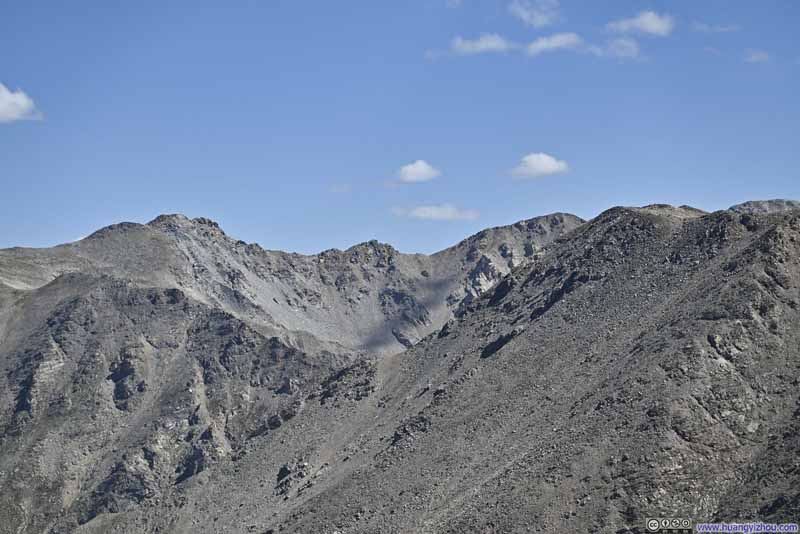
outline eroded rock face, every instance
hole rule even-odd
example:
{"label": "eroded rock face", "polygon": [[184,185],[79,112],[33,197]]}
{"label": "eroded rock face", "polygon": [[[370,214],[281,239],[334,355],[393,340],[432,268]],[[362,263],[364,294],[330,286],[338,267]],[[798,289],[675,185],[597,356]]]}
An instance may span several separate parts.
{"label": "eroded rock face", "polygon": [[[68,296],[23,340],[24,351],[7,360],[8,394],[17,400],[0,420],[4,450],[17,450],[23,456],[1,458],[17,467],[4,472],[4,485],[17,488],[29,503],[51,502],[53,488],[61,487],[61,504],[37,517],[46,523],[31,523],[32,532],[60,517],[63,528],[90,522],[100,514],[122,513],[150,501],[170,502],[186,483],[219,462],[246,449],[248,440],[278,427],[263,428],[263,413],[274,413],[283,423],[301,412],[300,383],[317,383],[347,360],[343,357],[311,356],[260,333],[226,312],[207,308],[173,289],[144,289],[108,277],[83,277],[76,293],[74,276],[59,278],[44,289],[44,293],[64,293]],[[287,384],[292,386],[277,398],[273,392]]]}
{"label": "eroded rock face", "polygon": [[[575,220],[559,215],[483,232],[432,258],[403,255],[378,242],[310,257],[272,253],[229,239],[214,222],[167,216],[146,225],[113,226],[90,237],[67,264],[45,252],[0,254],[0,291],[0,523],[23,533],[166,532],[519,532],[535,524],[545,532],[638,532],[647,516],[687,516],[696,519],[790,521],[799,514],[797,440],[800,321],[800,218],[798,211],[704,213],[689,208],[654,205],[641,208],[613,208],[587,223],[562,232]],[[369,312],[383,322],[380,329],[347,330],[349,323]],[[144,239],[149,247],[127,257],[118,247]],[[335,314],[344,337],[321,339]],[[387,337],[405,351],[369,351]],[[183,252],[158,261],[162,247],[177,247]],[[68,269],[43,285],[35,281],[57,269]]]}

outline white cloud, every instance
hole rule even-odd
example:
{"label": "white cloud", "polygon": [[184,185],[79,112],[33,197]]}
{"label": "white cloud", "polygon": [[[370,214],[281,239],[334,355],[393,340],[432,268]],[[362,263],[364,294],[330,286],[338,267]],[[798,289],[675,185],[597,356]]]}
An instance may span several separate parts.
{"label": "white cloud", "polygon": [[582,37],[574,33],[559,33],[550,36],[538,38],[529,44],[526,49],[528,55],[535,56],[545,52],[549,52],[564,49],[575,49],[580,47],[583,43]]}
{"label": "white cloud", "polygon": [[770,61],[770,55],[766,51],[755,49],[746,49],[744,57],[744,61],[750,63],[762,63]]}
{"label": "white cloud", "polygon": [[621,58],[635,58],[639,56],[640,51],[638,43],[635,39],[627,38],[622,38],[618,39],[614,39],[608,43],[607,50],[609,56]]}
{"label": "white cloud", "polygon": [[727,33],[739,31],[741,29],[740,26],[734,24],[722,25],[716,25],[704,23],[702,22],[694,21],[692,25],[692,29],[697,32],[714,33]]}
{"label": "white cloud", "polygon": [[[640,58],[641,53],[638,41],[632,37],[624,36],[608,40],[604,45],[593,45],[585,42],[581,36],[572,32],[554,34],[538,38],[524,46],[508,40],[497,34],[481,34],[479,38],[471,40],[458,36],[452,40],[449,54],[464,55],[473,55],[487,53],[501,53],[510,51],[523,50],[529,56],[537,56],[544,53],[562,50],[568,50],[580,53],[587,53],[598,57],[624,59],[635,59]],[[425,53],[427,59],[434,60],[449,53],[434,50],[430,50]]]}
{"label": "white cloud", "polygon": [[451,43],[451,49],[454,53],[462,55],[471,55],[485,53],[495,53],[506,52],[517,47],[517,45],[507,40],[503,37],[497,34],[481,34],[478,39],[469,40],[458,36],[453,39]]}
{"label": "white cloud", "polygon": [[404,166],[398,171],[399,181],[406,183],[416,183],[429,181],[441,175],[440,171],[423,160],[419,160]]}
{"label": "white cloud", "polygon": [[392,211],[396,214],[414,218],[432,220],[472,220],[479,217],[479,213],[474,210],[467,210],[458,208],[454,205],[449,203],[434,205],[424,205],[418,206],[408,209],[397,208]]}
{"label": "white cloud", "polygon": [[13,91],[9,90],[6,86],[0,83],[0,123],[12,122],[22,120],[36,120],[41,119],[42,115],[37,109],[33,100],[25,93],[20,89]]}
{"label": "white cloud", "polygon": [[462,7],[463,4],[463,0],[446,0],[446,4],[448,8],[458,8]]}
{"label": "white cloud", "polygon": [[626,37],[610,40],[603,46],[591,45],[587,49],[590,53],[600,57],[606,57],[624,59],[637,59],[640,55],[640,48],[638,42],[634,39]]}
{"label": "white cloud", "polygon": [[534,178],[567,172],[570,168],[565,161],[559,160],[545,153],[532,153],[523,157],[519,165],[512,170],[512,175],[519,178]]}
{"label": "white cloud", "polygon": [[508,7],[510,13],[527,25],[537,28],[545,27],[554,23],[560,18],[559,9],[559,0],[513,0]]}
{"label": "white cloud", "polygon": [[671,15],[665,14],[661,14],[651,11],[643,11],[633,18],[623,19],[611,22],[607,24],[608,29],[618,32],[626,32],[635,31],[658,36],[667,36],[672,32],[675,26],[675,20]]}

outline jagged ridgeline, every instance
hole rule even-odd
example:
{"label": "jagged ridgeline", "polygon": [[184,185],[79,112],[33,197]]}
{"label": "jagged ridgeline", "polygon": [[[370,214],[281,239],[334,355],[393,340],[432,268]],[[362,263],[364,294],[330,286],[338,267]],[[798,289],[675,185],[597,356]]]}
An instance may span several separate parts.
{"label": "jagged ridgeline", "polygon": [[434,255],[404,254],[376,241],[310,256],[271,251],[230,238],[211,220],[164,215],[145,225],[124,223],[105,228],[78,242],[47,249],[0,250],[0,487],[0,532],[29,533],[239,532],[278,533],[642,532],[645,517],[689,517],[706,520],[793,520],[800,514],[800,404],[800,208],[790,201],[749,202],[713,214],[687,207],[614,208],[587,222],[568,214],[553,214],[482,232]]}

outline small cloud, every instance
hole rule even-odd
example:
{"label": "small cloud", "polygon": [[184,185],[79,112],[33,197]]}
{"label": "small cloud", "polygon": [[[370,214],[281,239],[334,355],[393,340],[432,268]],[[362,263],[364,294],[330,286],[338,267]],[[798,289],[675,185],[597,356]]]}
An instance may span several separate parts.
{"label": "small cloud", "polygon": [[722,51],[714,47],[708,46],[707,46],[703,48],[703,50],[706,54],[716,56],[721,56],[723,55]]}
{"label": "small cloud", "polygon": [[463,6],[463,0],[446,0],[446,5],[447,7],[452,9],[459,8]]}
{"label": "small cloud", "polygon": [[329,187],[329,192],[336,194],[342,194],[349,193],[353,188],[348,184],[335,184]]}
{"label": "small cloud", "polygon": [[512,176],[519,178],[535,178],[568,172],[569,166],[565,161],[559,160],[545,153],[532,153],[523,157],[519,165],[512,170]]}
{"label": "small cloud", "polygon": [[692,29],[697,32],[714,33],[727,33],[739,31],[741,29],[740,26],[734,24],[724,25],[716,25],[695,21],[692,24]]}
{"label": "small cloud", "polygon": [[618,38],[620,39],[615,39],[609,42],[606,48],[607,55],[611,57],[624,58],[634,58],[638,57],[640,53],[639,44],[635,39],[629,38]]}
{"label": "small cloud", "polygon": [[470,55],[486,53],[499,53],[506,52],[517,47],[517,45],[507,40],[503,37],[497,34],[481,34],[477,39],[469,40],[458,36],[453,39],[451,43],[451,51],[456,54],[463,55]]}
{"label": "small cloud", "polygon": [[555,23],[560,17],[559,11],[560,7],[559,0],[513,0],[508,7],[510,13],[525,24],[537,28],[541,28]]}
{"label": "small cloud", "polygon": [[398,171],[399,180],[404,183],[417,183],[430,181],[441,175],[440,171],[423,160],[419,160],[404,166]]}
{"label": "small cloud", "polygon": [[746,49],[744,56],[744,61],[748,63],[762,63],[769,62],[771,58],[769,54],[765,51],[756,49]]}
{"label": "small cloud", "polygon": [[599,57],[603,57],[623,59],[635,59],[640,57],[640,48],[638,43],[635,39],[624,37],[608,41],[605,46],[592,45],[587,48],[588,52]]}
{"label": "small cloud", "polygon": [[435,60],[445,56],[456,55],[474,55],[486,53],[501,53],[511,51],[522,50],[529,56],[533,57],[544,53],[562,50],[568,50],[579,53],[587,53],[598,57],[624,59],[637,59],[641,57],[641,51],[638,41],[634,38],[625,36],[609,40],[603,45],[593,45],[585,42],[581,36],[572,32],[565,32],[538,38],[526,45],[521,45],[508,40],[497,34],[482,34],[479,38],[471,40],[456,36],[451,42],[450,51],[430,50],[426,51],[425,56],[427,60]]}
{"label": "small cloud", "polygon": [[607,24],[607,28],[613,31],[624,33],[634,31],[657,36],[667,36],[672,32],[675,26],[675,20],[671,15],[665,14],[661,14],[651,11],[643,11],[633,18],[623,19],[611,22]]}
{"label": "small cloud", "polygon": [[407,209],[401,208],[396,208],[391,211],[397,215],[405,216],[419,219],[434,220],[473,220],[479,218],[479,213],[474,210],[467,210],[458,208],[454,205],[449,203],[434,205],[422,205]]}
{"label": "small cloud", "polygon": [[6,86],[0,83],[0,123],[8,123],[23,120],[40,120],[42,116],[41,112],[37,109],[33,100],[25,93],[20,89],[13,91],[9,90]]}
{"label": "small cloud", "polygon": [[544,53],[564,49],[578,49],[583,43],[582,37],[574,33],[560,33],[549,36],[536,39],[527,46],[526,51],[529,56],[535,56]]}

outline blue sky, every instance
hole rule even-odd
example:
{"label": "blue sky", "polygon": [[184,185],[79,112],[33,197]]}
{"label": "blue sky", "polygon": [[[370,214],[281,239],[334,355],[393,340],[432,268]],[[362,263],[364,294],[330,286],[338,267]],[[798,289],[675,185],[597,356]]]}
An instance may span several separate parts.
{"label": "blue sky", "polygon": [[800,198],[800,84],[799,1],[659,1],[485,0],[182,2],[0,2],[0,85],[0,246],[46,246],[77,239],[104,225],[125,220],[144,222],[163,212],[215,218],[230,235],[271,248],[311,253],[375,238],[410,253],[441,249],[480,229],[555,211],[568,211],[588,218],[613,205],[690,204],[710,211],[754,198]]}

